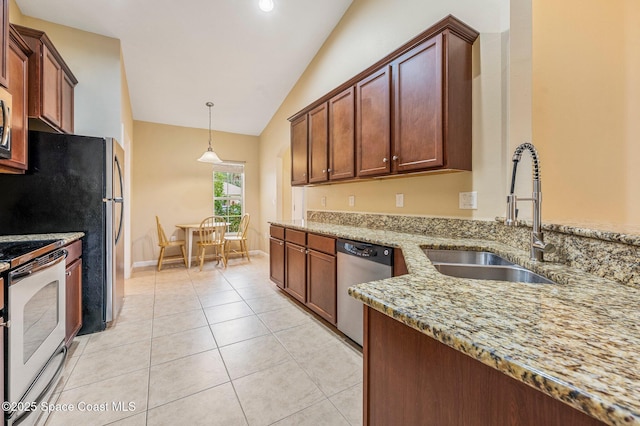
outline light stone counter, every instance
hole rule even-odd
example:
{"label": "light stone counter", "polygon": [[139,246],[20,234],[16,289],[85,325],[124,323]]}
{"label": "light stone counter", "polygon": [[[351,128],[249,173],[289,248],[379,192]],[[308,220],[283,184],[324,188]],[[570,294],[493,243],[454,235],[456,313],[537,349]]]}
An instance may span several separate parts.
{"label": "light stone counter", "polygon": [[[62,245],[66,245],[81,238],[85,235],[83,232],[69,232],[65,233],[57,233],[37,234],[15,235],[0,236],[0,242],[26,241],[43,240],[62,240]],[[8,262],[0,262],[0,272],[7,270],[10,267]]]}
{"label": "light stone counter", "polygon": [[[402,248],[409,274],[389,279],[356,285],[350,289],[350,294],[367,305],[425,334],[610,425],[640,424],[640,293],[640,289],[603,278],[557,263],[533,263],[528,258],[528,252],[497,241],[439,237],[317,222],[270,222],[277,225],[344,238]],[[453,248],[491,251],[553,280],[559,284],[531,284],[484,280],[462,279],[441,275],[421,250],[425,248]]]}

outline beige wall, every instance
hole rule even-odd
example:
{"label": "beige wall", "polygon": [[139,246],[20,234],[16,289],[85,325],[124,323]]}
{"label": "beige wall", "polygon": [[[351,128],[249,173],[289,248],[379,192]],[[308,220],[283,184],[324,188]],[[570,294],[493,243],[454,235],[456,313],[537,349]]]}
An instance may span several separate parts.
{"label": "beige wall", "polygon": [[[199,222],[213,213],[212,186],[212,165],[195,161],[207,148],[208,130],[174,126],[138,121],[134,121],[133,171],[132,190],[132,259],[134,263],[156,260],[158,253],[155,215],[159,216],[167,236],[174,235],[180,239],[184,238],[183,233],[175,228],[175,224]],[[260,224],[259,187],[258,137],[213,131],[212,143],[214,150],[225,161],[245,161],[245,211],[251,215],[249,238],[250,250],[257,247],[257,230]]]}
{"label": "beige wall", "polygon": [[[365,182],[338,184],[305,188],[305,197],[308,209],[318,209],[489,218],[502,214],[504,207],[506,165],[504,152],[506,144],[506,101],[502,95],[506,82],[507,55],[505,48],[509,19],[509,1],[425,1],[406,0],[390,2],[385,0],[355,0],[324,45],[283,103],[261,136],[261,165],[262,247],[266,249],[268,229],[266,222],[272,219],[290,217],[290,201],[289,128],[288,117],[389,53],[448,14],[453,14],[482,33],[474,45],[473,78],[473,172],[375,180]],[[478,210],[459,210],[458,205],[458,193],[462,191],[478,191]],[[395,193],[404,193],[405,208],[395,208]],[[276,168],[278,158],[286,158],[280,180]],[[348,198],[351,194],[356,197],[355,207],[348,207]],[[326,196],[326,208],[321,205],[321,198]],[[282,216],[278,215],[278,206],[282,202]]]}
{"label": "beige wall", "polygon": [[618,0],[603,2],[596,0],[568,0],[562,1],[543,0],[533,2],[533,137],[543,160],[544,219],[560,222],[596,223],[598,227],[640,230],[640,116],[640,3],[636,0]]}

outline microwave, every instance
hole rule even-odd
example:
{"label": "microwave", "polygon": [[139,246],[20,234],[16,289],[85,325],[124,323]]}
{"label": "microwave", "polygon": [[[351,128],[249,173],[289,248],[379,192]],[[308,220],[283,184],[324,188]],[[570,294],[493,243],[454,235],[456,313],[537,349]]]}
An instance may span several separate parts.
{"label": "microwave", "polygon": [[4,89],[0,88],[0,158],[11,158],[11,119],[12,95]]}

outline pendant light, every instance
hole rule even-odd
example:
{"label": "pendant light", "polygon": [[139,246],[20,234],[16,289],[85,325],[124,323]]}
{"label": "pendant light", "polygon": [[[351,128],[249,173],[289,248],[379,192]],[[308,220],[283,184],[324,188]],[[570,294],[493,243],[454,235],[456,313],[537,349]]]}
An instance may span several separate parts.
{"label": "pendant light", "polygon": [[197,161],[201,162],[210,163],[222,163],[222,161],[219,157],[213,150],[211,144],[211,109],[214,105],[211,101],[207,102],[206,101],[206,105],[209,109],[209,134],[208,149],[203,154]]}
{"label": "pendant light", "polygon": [[274,8],[274,4],[273,0],[259,0],[259,7],[262,11],[266,12],[270,12]]}

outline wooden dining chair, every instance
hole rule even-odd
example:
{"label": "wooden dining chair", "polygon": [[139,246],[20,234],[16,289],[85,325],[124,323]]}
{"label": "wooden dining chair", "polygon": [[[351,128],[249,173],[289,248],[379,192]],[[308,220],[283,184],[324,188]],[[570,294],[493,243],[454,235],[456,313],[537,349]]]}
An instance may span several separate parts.
{"label": "wooden dining chair", "polygon": [[227,266],[227,262],[225,250],[225,235],[227,224],[225,218],[217,216],[206,217],[201,223],[199,230],[199,242],[198,240],[200,263],[200,270],[202,270],[206,251],[208,247],[214,248],[214,254],[218,262],[218,264],[221,259],[225,268]]}
{"label": "wooden dining chair", "polygon": [[[159,218],[156,214],[156,218],[158,237],[158,244],[160,248],[159,258],[158,256],[157,270],[161,271],[162,264],[164,260],[169,259],[164,257],[165,251],[167,247],[179,246],[182,253],[182,257],[184,261],[185,267],[188,267],[187,257],[185,249],[186,245],[185,240],[176,240],[172,241],[168,240],[159,220]],[[171,258],[177,258],[176,256]]]}
{"label": "wooden dining chair", "polygon": [[[225,235],[226,245],[226,256],[228,260],[230,252],[241,254],[242,258],[246,255],[248,260],[250,260],[247,242],[247,234],[250,218],[250,214],[245,214],[242,218],[239,224],[238,230],[236,233],[232,233]],[[232,245],[237,245],[237,248],[232,248]]]}

